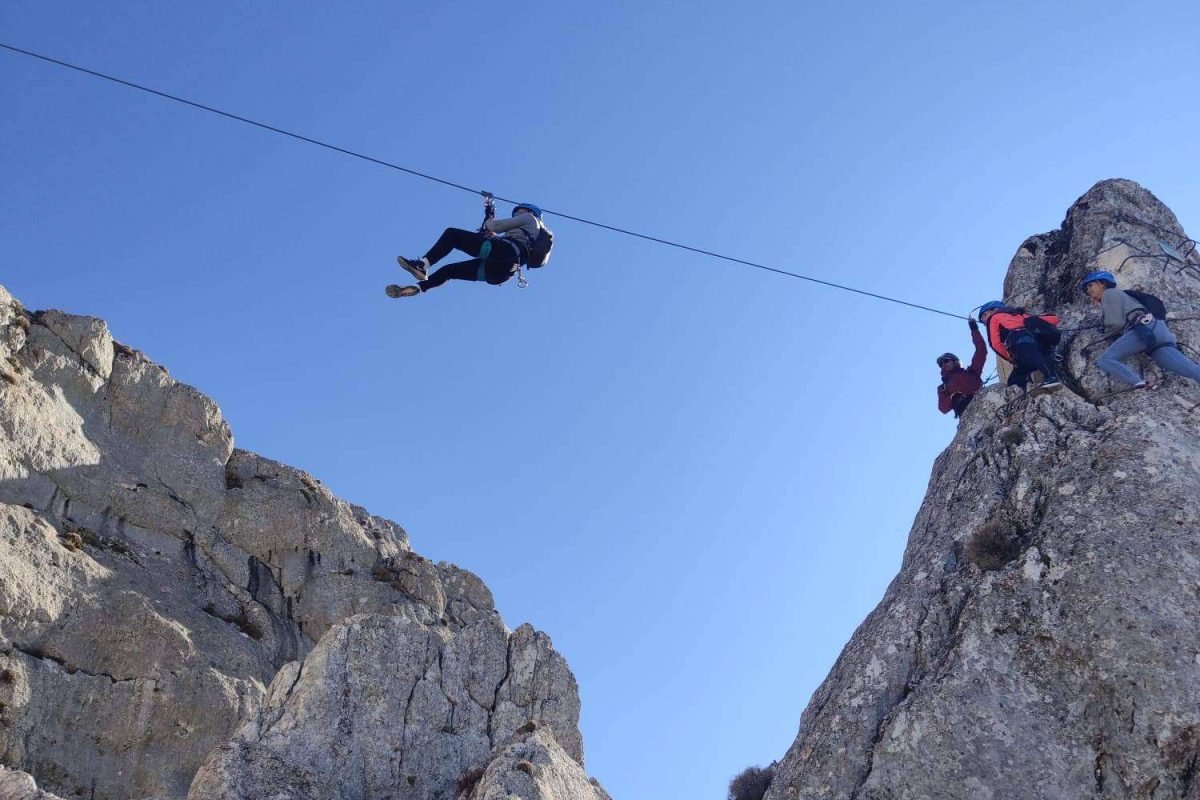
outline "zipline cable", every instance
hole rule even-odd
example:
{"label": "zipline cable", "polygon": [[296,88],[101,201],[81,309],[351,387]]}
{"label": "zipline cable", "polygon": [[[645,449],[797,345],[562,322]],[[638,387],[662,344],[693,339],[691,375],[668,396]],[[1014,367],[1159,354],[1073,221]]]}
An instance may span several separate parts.
{"label": "zipline cable", "polygon": [[[473,194],[485,194],[480,190],[391,162],[194,101],[104,73],[1,42],[0,48],[147,93],[296,140]],[[729,262],[900,305],[956,319],[969,319],[962,315],[783,269],[716,252],[551,209],[545,207],[544,212],[565,219],[609,231]],[[510,203],[522,202],[493,194],[496,199]]]}

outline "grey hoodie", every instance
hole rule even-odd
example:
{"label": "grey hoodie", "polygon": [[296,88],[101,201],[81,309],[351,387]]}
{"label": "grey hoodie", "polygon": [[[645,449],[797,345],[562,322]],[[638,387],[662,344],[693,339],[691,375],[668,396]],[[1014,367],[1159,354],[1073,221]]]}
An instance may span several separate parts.
{"label": "grey hoodie", "polygon": [[1122,289],[1114,287],[1107,288],[1102,297],[1101,303],[1105,336],[1112,336],[1123,332],[1129,324],[1131,315],[1137,312],[1147,313],[1145,307]]}
{"label": "grey hoodie", "polygon": [[519,245],[519,249],[523,257],[528,255],[533,241],[537,236],[540,226],[539,220],[532,213],[526,212],[507,219],[492,219],[487,221],[486,226],[487,230],[497,234],[501,234],[500,238]]}

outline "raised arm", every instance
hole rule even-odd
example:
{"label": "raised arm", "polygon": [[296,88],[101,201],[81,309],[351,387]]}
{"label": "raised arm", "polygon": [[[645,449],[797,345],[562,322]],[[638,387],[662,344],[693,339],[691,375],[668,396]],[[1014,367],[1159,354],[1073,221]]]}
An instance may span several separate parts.
{"label": "raised arm", "polygon": [[972,318],[969,323],[972,338],[975,350],[971,362],[967,370],[981,379],[983,367],[985,363],[987,354],[987,348],[986,343],[980,331],[977,323]]}
{"label": "raised arm", "polygon": [[501,233],[531,224],[537,226],[537,219],[533,214],[526,212],[511,218],[503,219],[492,219],[487,221],[486,226],[488,230],[494,233]]}

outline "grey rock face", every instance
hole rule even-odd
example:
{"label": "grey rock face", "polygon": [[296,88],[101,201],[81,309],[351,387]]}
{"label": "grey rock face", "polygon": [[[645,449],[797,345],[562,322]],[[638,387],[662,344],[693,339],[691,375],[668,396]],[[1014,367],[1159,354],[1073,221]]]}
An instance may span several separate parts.
{"label": "grey rock face", "polygon": [[402,528],[339,499],[304,472],[234,448],[232,434],[212,401],[112,337],[103,321],[51,311],[30,313],[0,287],[0,765],[0,792],[27,792],[29,780],[67,799],[183,798],[211,752],[193,796],[329,798],[355,785],[358,797],[449,797],[462,770],[486,762],[494,746],[527,720],[538,719],[554,730],[574,760],[582,762],[577,687],[565,663],[544,636],[525,626],[510,635],[494,610],[491,593],[477,577],[452,565],[432,563],[413,552]]}
{"label": "grey rock face", "polygon": [[[432,628],[402,615],[359,615],[334,626],[301,665],[290,664],[274,679],[265,707],[244,724],[231,744],[216,751],[196,777],[189,800],[274,797],[414,800],[453,796],[453,787],[464,773],[487,761],[493,749],[522,724],[534,719],[578,742],[578,701],[560,698],[559,691],[573,692],[574,684],[561,657],[545,648],[543,638],[525,627],[510,635],[494,615],[458,631]],[[560,750],[582,775],[581,752]],[[540,677],[528,683],[521,665]],[[516,696],[526,701],[518,707],[508,699]]]}
{"label": "grey rock face", "polygon": [[509,741],[497,751],[492,759],[482,771],[469,777],[477,779],[474,783],[466,782],[455,800],[612,800],[595,780],[589,780],[578,763],[563,750],[549,729],[532,724],[528,724],[517,730]]}
{"label": "grey rock face", "polygon": [[0,765],[0,800],[63,800],[59,797],[39,790],[33,777],[24,772],[9,770]]}
{"label": "grey rock face", "polygon": [[[777,768],[767,799],[866,798],[1196,798],[1200,729],[1200,416],[1200,386],[1170,377],[1153,391],[1118,394],[1093,364],[1102,347],[1087,348],[1100,331],[1067,332],[1066,391],[1005,405],[1004,389],[986,389],[967,410],[955,439],[935,464],[926,497],[913,526],[901,569],[879,605],[854,635],[801,718],[799,736]],[[1061,230],[1026,240],[1013,260],[1005,285],[1007,301],[1037,310],[1059,310],[1065,329],[1098,322],[1098,310],[1086,304],[1077,282],[1091,269],[1112,268],[1124,287],[1150,290],[1175,311],[1171,326],[1182,342],[1200,348],[1200,264],[1173,215],[1148,192],[1130,181],[1104,181],[1074,203]],[[1159,241],[1185,256],[1182,262],[1144,256],[1163,253]],[[1157,379],[1157,371],[1142,357],[1138,366]]]}

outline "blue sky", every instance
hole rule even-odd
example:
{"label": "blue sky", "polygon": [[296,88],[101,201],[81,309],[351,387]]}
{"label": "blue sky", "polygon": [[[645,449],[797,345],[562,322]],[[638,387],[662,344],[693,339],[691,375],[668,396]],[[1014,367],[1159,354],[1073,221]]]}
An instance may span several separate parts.
{"label": "blue sky", "polygon": [[[548,218],[558,237],[553,261],[526,288],[455,284],[411,301],[387,300],[396,253],[420,255],[444,226],[477,226],[479,201],[471,196],[0,51],[0,281],[32,308],[56,307],[107,318],[115,334],[218,399],[241,446],[309,470],[343,496],[404,524],[421,554],[462,564],[487,580],[509,625],[529,621],[549,633],[580,679],[588,766],[617,799],[722,797],[733,773],[784,754],[811,693],[895,572],[934,457],[953,434],[954,422],[935,413],[936,354],[970,347],[965,324]],[[1200,7],[1193,2],[613,4],[183,4],[8,1],[0,10],[0,39],[506,196],[959,312],[998,295],[1006,264],[1025,236],[1057,227],[1068,205],[1100,178],[1131,177],[1157,193],[1196,234]]]}

